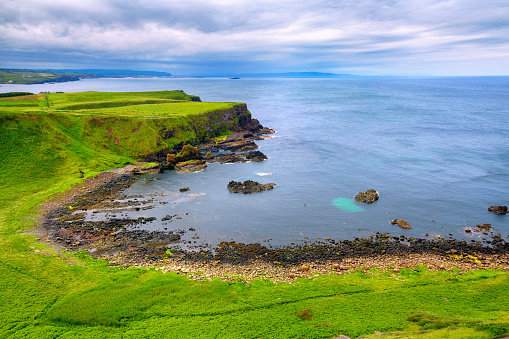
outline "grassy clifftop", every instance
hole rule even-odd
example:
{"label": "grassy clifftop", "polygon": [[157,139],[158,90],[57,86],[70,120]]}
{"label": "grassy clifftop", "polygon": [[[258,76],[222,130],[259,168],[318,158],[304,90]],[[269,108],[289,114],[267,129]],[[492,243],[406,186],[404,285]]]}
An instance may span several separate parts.
{"label": "grassy clifftop", "polygon": [[40,203],[80,181],[79,170],[83,170],[86,176],[133,161],[138,156],[172,147],[179,143],[195,142],[240,126],[250,116],[244,104],[230,103],[201,103],[181,92],[164,92],[139,93],[55,93],[0,99],[0,338],[333,338],[341,332],[351,338],[379,331],[383,332],[398,331],[393,337],[438,338],[497,338],[509,331],[509,274],[499,271],[458,272],[454,270],[431,272],[424,267],[410,268],[397,272],[359,272],[348,275],[329,275],[298,280],[291,284],[274,284],[270,281],[243,282],[193,281],[181,275],[142,269],[118,269],[101,260],[92,260],[87,255],[57,252],[42,244],[29,232],[36,226]]}

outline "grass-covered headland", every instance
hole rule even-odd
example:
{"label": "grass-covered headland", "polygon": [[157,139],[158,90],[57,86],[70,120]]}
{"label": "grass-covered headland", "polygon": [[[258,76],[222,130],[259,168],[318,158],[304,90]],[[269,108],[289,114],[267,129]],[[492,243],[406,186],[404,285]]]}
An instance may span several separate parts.
{"label": "grass-covered headland", "polygon": [[433,271],[425,265],[407,268],[378,270],[358,268],[351,273],[314,275],[312,266],[307,276],[288,283],[273,283],[270,279],[221,281],[218,277],[203,281],[191,280],[184,275],[143,268],[120,268],[102,260],[91,259],[87,254],[58,251],[40,242],[35,232],[42,202],[105,170],[131,163],[150,154],[162,152],[184,144],[194,144],[236,129],[250,114],[243,103],[206,103],[179,91],[136,93],[103,93],[95,92],[22,95],[0,98],[0,338],[334,338],[340,333],[352,338],[361,336],[376,337],[389,332],[384,338],[500,338],[509,334],[509,274],[502,270],[459,270],[444,265],[443,270]]}

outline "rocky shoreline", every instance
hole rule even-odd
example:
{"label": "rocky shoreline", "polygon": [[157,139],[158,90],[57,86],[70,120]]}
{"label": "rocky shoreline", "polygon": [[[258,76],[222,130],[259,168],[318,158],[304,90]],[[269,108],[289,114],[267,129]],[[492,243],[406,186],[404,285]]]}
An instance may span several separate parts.
{"label": "rocky shoreline", "polygon": [[[509,269],[509,244],[487,227],[470,230],[470,232],[481,232],[488,240],[484,243],[474,240],[470,242],[438,238],[429,240],[402,236],[397,237],[378,233],[366,239],[344,240],[329,239],[276,248],[271,248],[258,244],[244,244],[232,242],[223,242],[213,248],[203,247],[196,250],[173,250],[181,241],[181,236],[185,231],[150,231],[138,229],[141,225],[154,219],[149,217],[134,219],[113,216],[103,221],[86,221],[85,215],[95,210],[121,207],[138,210],[146,208],[147,201],[140,197],[126,197],[124,202],[113,201],[112,197],[132,184],[138,173],[159,172],[165,165],[138,163],[126,167],[104,172],[95,177],[84,180],[45,205],[43,215],[39,220],[41,240],[74,251],[87,250],[94,258],[103,258],[123,267],[134,266],[154,267],[160,270],[187,274],[190,278],[200,280],[218,277],[224,280],[240,279],[247,282],[253,279],[264,279],[289,282],[300,277],[312,278],[322,274],[340,274],[356,272],[370,273],[373,268],[398,272],[403,268],[422,266],[432,270],[454,270],[463,272],[474,269]],[[257,123],[254,129],[233,133],[222,140],[199,145],[200,160],[186,160],[200,170],[210,162],[226,163],[230,162],[263,161],[267,157],[255,149],[259,148],[254,142],[273,132]],[[166,216],[168,221],[184,216]]]}

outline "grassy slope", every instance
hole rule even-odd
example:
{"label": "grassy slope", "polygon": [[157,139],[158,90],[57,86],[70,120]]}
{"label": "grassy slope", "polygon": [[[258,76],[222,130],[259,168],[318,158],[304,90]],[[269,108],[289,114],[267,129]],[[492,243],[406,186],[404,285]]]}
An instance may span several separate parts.
{"label": "grassy slope", "polygon": [[[324,276],[311,280],[303,279],[291,285],[259,281],[252,284],[191,281],[182,276],[138,269],[118,270],[99,260],[92,260],[83,255],[58,254],[38,242],[34,236],[24,233],[35,226],[38,205],[54,193],[62,191],[79,181],[78,168],[91,176],[105,169],[131,161],[130,155],[157,149],[155,130],[160,127],[158,119],[144,119],[144,115],[152,115],[149,109],[129,118],[117,118],[113,108],[107,108],[105,112],[73,110],[74,114],[59,113],[58,107],[111,100],[161,100],[159,93],[136,98],[91,93],[68,99],[69,95],[49,95],[51,109],[39,96],[40,107],[18,108],[18,112],[33,112],[29,114],[0,113],[0,290],[0,337],[81,338],[204,337],[250,338],[254,337],[309,338],[330,338],[341,332],[352,337],[380,331],[406,331],[404,336],[484,338],[496,337],[509,329],[509,274],[502,272],[487,271],[460,275],[454,272],[428,272],[424,269],[401,271],[397,280],[387,274],[335,276]],[[441,330],[432,320],[427,333],[419,333],[420,325],[405,320],[414,310],[432,312],[446,328]],[[186,123],[187,112],[168,114],[168,122]],[[107,127],[112,127],[113,135],[126,136],[118,146],[113,141]],[[312,319],[302,320],[295,312],[311,310]],[[101,118],[102,126],[96,125],[90,120],[108,114],[108,118]],[[207,111],[208,103],[188,103],[184,105],[197,104]],[[159,114],[163,114],[160,104],[156,104]],[[181,135],[177,138],[192,138],[192,135]],[[132,133],[132,128],[139,128],[139,133]],[[115,107],[121,111],[127,107]],[[139,107],[150,104],[128,106]]]}

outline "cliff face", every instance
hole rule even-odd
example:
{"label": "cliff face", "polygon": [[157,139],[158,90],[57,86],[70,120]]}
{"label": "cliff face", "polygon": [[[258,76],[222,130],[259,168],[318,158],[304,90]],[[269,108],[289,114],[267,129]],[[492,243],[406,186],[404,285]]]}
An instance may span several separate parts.
{"label": "cliff face", "polygon": [[260,127],[258,121],[252,118],[245,104],[235,104],[231,108],[218,110],[189,116],[154,118],[122,117],[87,118],[84,128],[84,142],[88,143],[92,140],[96,146],[100,146],[105,150],[114,152],[120,155],[143,159],[147,161],[162,161],[168,152],[177,152],[186,144],[196,145],[227,132],[248,131]]}
{"label": "cliff face", "polygon": [[212,112],[206,113],[197,117],[196,122],[201,126],[195,126],[199,129],[197,133],[204,132],[210,137],[214,137],[227,130],[233,131],[250,130],[253,126],[251,117],[251,113],[247,109],[246,104],[237,104],[233,107],[228,109],[224,109]]}

